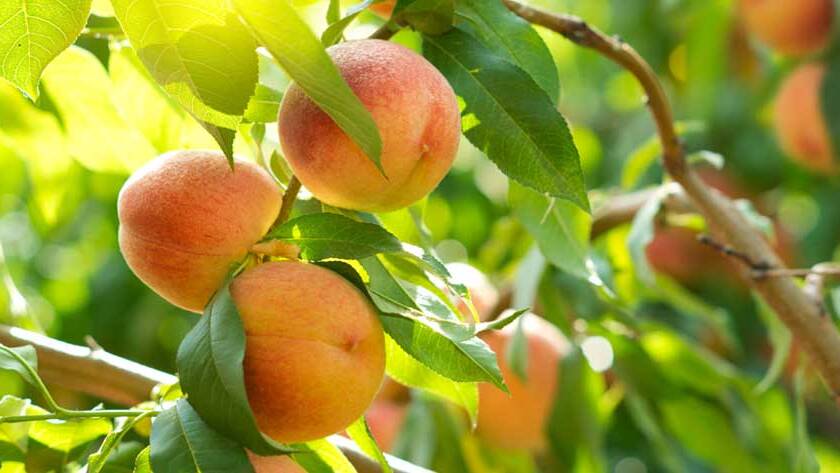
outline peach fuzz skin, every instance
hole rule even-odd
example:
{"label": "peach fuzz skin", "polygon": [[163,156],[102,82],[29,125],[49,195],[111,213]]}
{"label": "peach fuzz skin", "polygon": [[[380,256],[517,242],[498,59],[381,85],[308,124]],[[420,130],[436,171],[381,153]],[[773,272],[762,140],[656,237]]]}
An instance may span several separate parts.
{"label": "peach fuzz skin", "polygon": [[524,327],[528,348],[527,378],[523,382],[505,362],[505,353],[514,333],[515,323],[500,331],[484,333],[481,337],[496,353],[503,376],[510,391],[510,395],[487,383],[479,384],[479,415],[477,433],[482,439],[499,448],[537,452],[545,447],[545,427],[550,415],[558,383],[558,365],[569,349],[568,341],[554,326],[533,314],[527,314]]}
{"label": "peach fuzz skin", "polygon": [[254,469],[255,473],[306,473],[304,469],[295,462],[291,457],[286,455],[276,456],[259,456],[247,450],[248,457]]}
{"label": "peach fuzz skin", "polygon": [[138,277],[162,297],[178,307],[195,312],[201,312],[211,297],[223,283],[232,265],[243,258],[251,246],[263,236],[277,216],[283,194],[270,175],[252,163],[237,160],[232,170],[223,153],[212,151],[174,151],[160,156],[136,171],[123,186],[118,199],[119,231],[119,245],[127,264]]}
{"label": "peach fuzz skin", "polygon": [[278,118],[279,135],[283,151],[292,169],[304,186],[319,200],[336,207],[375,212],[394,210],[407,206],[426,196],[442,179],[450,168],[456,154],[460,137],[460,116],[455,94],[443,76],[423,57],[402,46],[382,40],[361,40],[347,42],[328,48],[328,52],[352,90],[370,113],[378,127],[383,143],[381,162],[387,178],[381,174],[374,164],[350,138],[296,84],[292,84],[285,94]]}
{"label": "peach fuzz skin", "polygon": [[833,173],[836,168],[831,140],[821,106],[820,91],[825,69],[821,64],[811,63],[799,67],[788,76],[780,87],[775,104],[775,130],[784,151],[804,166],[821,173]]}
{"label": "peach fuzz skin", "polygon": [[816,52],[824,48],[830,40],[834,15],[833,0],[740,0],[740,10],[748,30],[771,48],[783,54],[800,56]]}
{"label": "peach fuzz skin", "polygon": [[262,263],[243,272],[231,283],[231,293],[242,320],[246,335],[246,352],[243,366],[249,402],[261,431],[280,442],[292,443],[309,441],[342,431],[365,412],[382,383],[385,365],[384,334],[375,310],[369,301],[357,288],[337,274],[318,266],[295,261]]}

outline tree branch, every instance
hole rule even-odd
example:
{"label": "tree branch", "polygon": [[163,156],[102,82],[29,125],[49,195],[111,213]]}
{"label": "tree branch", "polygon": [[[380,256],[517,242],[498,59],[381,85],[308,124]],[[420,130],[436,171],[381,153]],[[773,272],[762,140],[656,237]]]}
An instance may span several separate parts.
{"label": "tree branch", "polygon": [[[592,28],[580,19],[572,16],[553,14],[524,5],[515,0],[502,0],[511,11],[531,23],[545,27],[562,35],[577,44],[594,50],[628,70],[637,78],[647,95],[649,108],[653,116],[663,148],[663,160],[666,171],[682,188],[689,200],[727,244],[753,261],[765,263],[769,269],[784,268],[783,264],[759,232],[752,227],[731,200],[710,188],[687,166],[683,149],[675,129],[672,111],[665,92],[654,71],[634,49],[619,39],[610,37]],[[819,372],[836,401],[840,402],[840,333],[830,318],[821,316],[821,312],[809,296],[790,278],[752,279],[753,287],[776,313],[801,344]]]}
{"label": "tree branch", "polygon": [[[149,399],[153,388],[160,384],[171,384],[177,382],[177,378],[172,375],[117,356],[100,349],[95,349],[69,344],[46,336],[18,328],[0,325],[0,343],[10,347],[32,345],[37,351],[39,375],[48,383],[83,393],[121,405],[130,406]],[[343,452],[359,473],[381,473],[381,469],[377,462],[364,454],[355,443],[341,436],[335,435],[328,439]],[[396,473],[432,473],[427,470],[390,455],[386,455],[389,464]]]}

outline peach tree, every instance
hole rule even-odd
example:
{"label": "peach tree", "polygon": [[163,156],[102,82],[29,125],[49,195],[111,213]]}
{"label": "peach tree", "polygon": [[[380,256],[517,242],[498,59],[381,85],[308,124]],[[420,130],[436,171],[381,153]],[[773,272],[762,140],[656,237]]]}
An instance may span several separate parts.
{"label": "peach tree", "polygon": [[[26,383],[30,398],[8,394],[0,400],[0,472],[52,471],[189,473],[206,471],[263,472],[423,471],[413,462],[441,471],[607,471],[615,461],[609,443],[628,430],[627,451],[640,442],[656,471],[814,471],[818,468],[806,423],[804,367],[793,376],[791,405],[778,385],[793,346],[805,356],[825,398],[840,396],[840,335],[825,296],[828,279],[840,273],[830,262],[805,269],[787,269],[771,219],[697,170],[722,166],[722,157],[692,140],[692,123],[676,122],[667,92],[654,70],[632,46],[574,17],[528,6],[515,0],[365,0],[350,6],[331,0],[313,8],[282,0],[7,0],[0,9],[0,152],[27,162],[39,211],[46,216],[72,194],[61,168],[122,177],[116,208],[119,230],[111,235],[133,274],[169,304],[197,314],[176,352],[177,378],[112,356],[93,343],[87,352],[37,334],[37,319],[22,309],[0,336],[0,368]],[[736,9],[749,36],[804,64],[785,79],[775,105],[775,129],[786,153],[817,173],[833,175],[840,119],[836,87],[840,66],[832,35],[834,3],[743,0]],[[586,185],[586,169],[562,110],[561,78],[549,42],[560,36],[617,64],[641,88],[652,117],[656,135],[633,154],[623,171],[620,194]],[[436,247],[425,213],[438,186],[468,146],[506,185],[506,208],[514,229],[503,244],[509,281],[499,294],[461,276]],[[686,288],[691,277],[676,274],[703,243],[697,266],[728,260],[711,270],[714,278],[737,272],[732,284],[752,291],[774,350],[769,369],[759,376],[688,340],[676,325],[684,324],[734,351],[734,328],[722,311]],[[373,409],[402,396],[412,398],[396,444],[380,433]],[[48,388],[56,380],[120,406],[70,410]],[[663,221],[692,235],[670,256],[661,240]],[[7,273],[11,308],[27,306]],[[655,317],[659,304],[674,309],[678,322]]]}

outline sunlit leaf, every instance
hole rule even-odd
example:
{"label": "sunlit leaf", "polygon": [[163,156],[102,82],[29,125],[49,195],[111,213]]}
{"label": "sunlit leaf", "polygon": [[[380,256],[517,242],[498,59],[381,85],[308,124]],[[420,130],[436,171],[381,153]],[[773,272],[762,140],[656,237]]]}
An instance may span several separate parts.
{"label": "sunlit leaf", "polygon": [[[355,473],[355,469],[340,450],[332,442],[325,439],[315,440],[304,444],[307,451],[302,453],[297,453],[293,455],[294,460],[300,465],[309,473]],[[335,436],[330,439],[340,440],[338,436]]]}
{"label": "sunlit leaf", "polygon": [[474,425],[477,420],[478,398],[477,384],[473,382],[458,382],[441,375],[418,361],[403,350],[391,337],[386,335],[386,371],[389,376],[401,384],[426,391],[448,400],[464,408]]}
{"label": "sunlit leaf", "polygon": [[[36,441],[52,450],[68,454],[75,449],[111,432],[113,426],[109,420],[101,418],[86,418],[66,421],[38,421],[32,423],[29,432],[30,439]],[[26,415],[43,414],[47,412],[42,409],[32,407]]]}
{"label": "sunlit leaf", "polygon": [[380,253],[401,251],[402,247],[399,240],[382,227],[375,224],[360,222],[338,214],[328,213],[319,213],[301,216],[286,222],[270,232],[265,238],[269,240],[274,239],[297,245],[301,248],[301,257],[311,260],[319,260],[329,258],[360,259]]}
{"label": "sunlit leaf", "polygon": [[[2,423],[0,426],[0,443],[9,443],[18,448],[21,452],[25,452],[30,424],[26,423]],[[0,400],[0,417],[25,415],[30,403],[29,399],[23,399],[9,395],[5,395]]]}
{"label": "sunlit leaf", "polygon": [[379,446],[377,444],[365,420],[363,415],[347,428],[347,433],[367,455],[377,460],[385,473],[390,473],[393,471],[389,465]]}
{"label": "sunlit leaf", "polygon": [[332,118],[340,128],[350,136],[376,165],[380,168],[381,140],[378,129],[371,116],[351,90],[339,73],[337,68],[326,53],[322,44],[296,12],[285,0],[234,0],[235,7],[248,24],[251,31],[261,44],[267,48],[288,74],[320,108]]}
{"label": "sunlit leaf", "polygon": [[160,0],[113,0],[112,4],[119,22],[141,60],[157,82],[187,110],[198,119],[219,144],[227,156],[232,159],[234,131],[240,122],[257,82],[258,68],[256,52],[256,43],[225,0],[180,0],[170,3]]}
{"label": "sunlit leaf", "polygon": [[0,58],[0,75],[14,84],[34,99],[38,97],[38,82],[43,70],[62,51],[73,43],[81,32],[90,12],[91,0],[36,1],[32,0],[4,0],[0,5]]}
{"label": "sunlit leaf", "polygon": [[0,370],[9,370],[14,372],[21,376],[26,382],[33,386],[38,386],[37,378],[33,375],[33,371],[37,370],[37,358],[35,350],[33,346],[29,345],[18,347],[10,347],[0,344]]}
{"label": "sunlit leaf", "polygon": [[93,54],[78,47],[71,47],[55,59],[44,73],[43,83],[62,119],[68,139],[68,150],[72,156],[89,169],[100,172],[127,173],[154,157],[158,152],[135,127],[129,125],[120,114],[111,93],[111,82],[104,67]]}
{"label": "sunlit leaf", "polygon": [[108,70],[111,81],[111,92],[113,100],[120,114],[126,122],[141,132],[158,153],[181,148],[212,148],[215,144],[212,137],[159,85],[144,67],[133,49],[129,47],[112,47],[109,57]]}

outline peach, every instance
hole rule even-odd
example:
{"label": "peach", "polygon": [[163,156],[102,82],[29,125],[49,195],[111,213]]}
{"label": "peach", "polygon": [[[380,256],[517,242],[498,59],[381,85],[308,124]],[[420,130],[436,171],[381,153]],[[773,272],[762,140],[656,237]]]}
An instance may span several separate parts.
{"label": "peach", "polygon": [[365,414],[366,421],[373,437],[376,441],[382,451],[387,452],[391,451],[398,436],[407,413],[406,406],[394,402],[384,401],[375,401]]}
{"label": "peach", "polygon": [[488,383],[480,383],[479,388],[479,414],[477,432],[482,439],[499,448],[538,451],[545,447],[545,428],[550,415],[558,384],[558,370],[560,361],[569,352],[569,343],[553,325],[533,314],[526,314],[523,329],[527,340],[528,360],[526,380],[520,379],[505,362],[505,354],[515,330],[516,322],[500,331],[488,332],[480,336],[496,353],[502,373],[510,391],[510,396]]}
{"label": "peach", "polygon": [[255,473],[305,473],[305,470],[300,466],[288,455],[270,456],[259,456],[247,450],[248,457],[254,469]]}
{"label": "peach", "polygon": [[223,283],[232,265],[244,257],[250,247],[264,235],[278,214],[283,194],[268,173],[250,162],[236,160],[232,170],[222,153],[213,151],[174,151],[160,156],[136,171],[123,186],[118,197],[119,245],[127,264],[138,277],[162,297],[177,306],[195,312],[201,312],[211,297]]}
{"label": "peach", "polygon": [[328,52],[352,90],[370,113],[379,130],[382,141],[381,164],[385,172],[384,176],[350,137],[295,84],[291,85],[285,94],[278,118],[279,135],[283,151],[292,169],[304,186],[319,200],[336,207],[375,212],[395,210],[413,203],[427,195],[442,179],[450,168],[458,147],[460,136],[460,118],[456,96],[444,77],[423,57],[402,46],[382,40],[361,40],[347,42],[328,48]]}
{"label": "peach", "polygon": [[748,30],[771,48],[781,53],[791,55],[804,55],[816,52],[825,47],[831,38],[834,10],[833,0],[740,0],[740,10]]}
{"label": "peach", "polygon": [[784,151],[801,164],[817,172],[831,173],[835,170],[834,153],[827,125],[822,112],[820,91],[825,69],[821,64],[811,63],[799,67],[788,76],[780,87],[775,104],[775,130]]}
{"label": "peach", "polygon": [[244,365],[245,381],[249,402],[261,431],[280,442],[293,443],[313,440],[341,431],[362,415],[371,403],[383,379],[385,366],[384,335],[376,312],[369,300],[352,284],[337,274],[318,266],[296,261],[262,263],[245,271],[231,283],[231,293],[242,320],[247,338]]}

